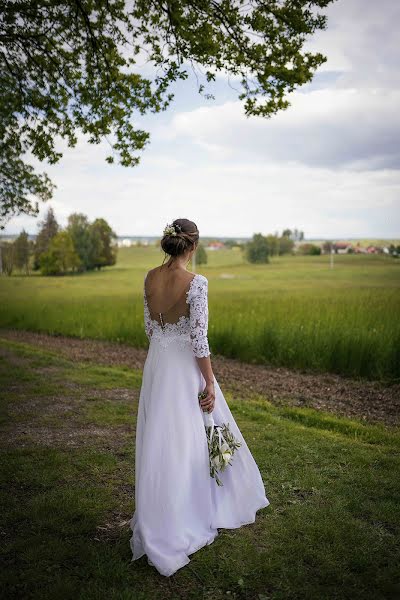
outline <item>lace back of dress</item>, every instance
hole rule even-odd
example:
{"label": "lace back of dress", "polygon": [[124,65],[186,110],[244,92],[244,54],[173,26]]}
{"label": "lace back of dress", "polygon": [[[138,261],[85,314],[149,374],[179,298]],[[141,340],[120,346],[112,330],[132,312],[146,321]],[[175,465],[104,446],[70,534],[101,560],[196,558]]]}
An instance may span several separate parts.
{"label": "lace back of dress", "polygon": [[158,319],[152,318],[146,295],[146,288],[144,284],[144,314],[145,330],[149,340],[153,340],[163,348],[167,348],[172,341],[177,341],[185,347],[190,344],[196,357],[208,356],[210,352],[207,335],[208,323],[208,281],[203,275],[195,275],[192,279],[187,290],[178,300],[172,308],[165,313],[157,313]]}
{"label": "lace back of dress", "polygon": [[146,284],[147,274],[144,281],[144,298],[145,306],[147,309],[149,319],[155,324],[156,323],[160,326],[162,330],[165,330],[168,325],[180,324],[183,319],[188,319],[190,314],[190,309],[186,299],[192,284],[194,277],[187,288],[178,299],[176,303],[166,311],[160,312],[153,310],[146,294]]}
{"label": "lace back of dress", "polygon": [[164,329],[167,324],[171,324],[178,323],[182,317],[189,317],[189,308],[186,302],[186,295],[185,295],[177,301],[168,311],[160,312],[153,311],[151,308],[151,304],[147,300],[150,316],[150,318],[155,321]]}

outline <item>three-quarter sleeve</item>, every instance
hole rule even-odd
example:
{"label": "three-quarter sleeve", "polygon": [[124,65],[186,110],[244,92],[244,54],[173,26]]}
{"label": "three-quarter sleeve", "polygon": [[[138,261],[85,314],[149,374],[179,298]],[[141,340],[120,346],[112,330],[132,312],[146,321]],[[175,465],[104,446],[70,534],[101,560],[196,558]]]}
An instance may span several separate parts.
{"label": "three-quarter sleeve", "polygon": [[190,336],[193,352],[196,357],[206,357],[210,355],[210,351],[207,334],[208,334],[208,281],[206,277],[198,275],[192,285],[188,299],[190,307]]}

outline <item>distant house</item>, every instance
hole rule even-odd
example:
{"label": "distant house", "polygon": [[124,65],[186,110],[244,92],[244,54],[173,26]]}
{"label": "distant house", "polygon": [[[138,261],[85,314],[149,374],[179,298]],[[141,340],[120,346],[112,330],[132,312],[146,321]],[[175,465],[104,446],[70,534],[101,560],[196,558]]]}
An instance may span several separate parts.
{"label": "distant house", "polygon": [[353,245],[349,242],[337,242],[333,244],[333,248],[336,254],[344,254],[355,251]]}
{"label": "distant house", "polygon": [[360,243],[361,242],[358,242],[354,249],[354,252],[357,254],[365,254],[367,253],[367,249],[366,248],[361,246]]}
{"label": "distant house", "polygon": [[207,246],[207,250],[219,250],[225,248],[225,244],[223,242],[217,241],[213,241],[215,242],[210,242]]}
{"label": "distant house", "polygon": [[366,250],[367,250],[367,253],[372,254],[378,254],[380,252],[380,248],[379,248],[375,246],[368,246]]}

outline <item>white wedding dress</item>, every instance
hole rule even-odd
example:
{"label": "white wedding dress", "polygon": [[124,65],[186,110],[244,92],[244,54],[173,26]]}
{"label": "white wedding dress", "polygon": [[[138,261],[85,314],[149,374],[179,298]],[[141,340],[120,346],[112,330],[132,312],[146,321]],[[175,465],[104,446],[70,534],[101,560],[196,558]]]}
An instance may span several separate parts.
{"label": "white wedding dress", "polygon": [[189,306],[189,316],[183,315],[174,323],[159,322],[151,318],[145,290],[143,295],[145,330],[150,343],[143,371],[143,377],[139,400],[136,430],[135,481],[135,509],[130,525],[132,532],[130,543],[134,561],[146,554],[148,563],[156,568],[161,575],[170,576],[190,562],[189,556],[204,546],[212,543],[218,534],[218,528],[235,528],[254,522],[258,510],[269,505],[259,469],[236,423],[215,377],[215,404],[212,415],[216,424],[229,423],[232,432],[242,445],[236,450],[231,462],[219,476],[223,486],[218,486],[214,478],[210,477],[207,441],[202,412],[197,395],[205,388],[205,382],[195,357],[210,356],[207,334],[208,324],[208,279],[197,273],[191,281],[186,294],[186,302]]}

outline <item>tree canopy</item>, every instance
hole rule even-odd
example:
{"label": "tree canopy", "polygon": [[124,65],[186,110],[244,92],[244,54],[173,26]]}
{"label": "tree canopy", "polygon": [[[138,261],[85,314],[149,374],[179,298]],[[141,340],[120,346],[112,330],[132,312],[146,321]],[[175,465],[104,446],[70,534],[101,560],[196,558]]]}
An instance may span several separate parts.
{"label": "tree canopy", "polygon": [[[64,139],[71,148],[76,145],[79,131],[87,136],[90,143],[98,144],[103,138],[109,141],[111,150],[106,159],[110,164],[116,160],[123,166],[136,166],[140,160],[140,153],[149,142],[149,133],[134,125],[135,115],[166,110],[174,96],[169,86],[179,79],[187,79],[189,67],[200,77],[198,91],[206,98],[214,98],[206,89],[218,70],[238,78],[240,87],[238,98],[244,102],[245,114],[269,117],[288,106],[287,93],[312,79],[314,72],[326,59],[321,53],[304,52],[304,43],[315,31],[326,27],[326,17],[320,13],[332,0],[134,0],[128,3],[123,0],[2,0],[0,20],[0,222],[20,213],[38,214],[38,200],[45,201],[52,197],[54,186],[46,173],[37,173],[27,159],[27,154],[54,165],[63,156],[56,146],[58,139]],[[152,80],[140,74],[135,67],[144,57],[154,66],[156,74]]]}
{"label": "tree canopy", "polygon": [[14,241],[14,246],[15,252],[14,259],[16,267],[21,270],[25,270],[25,273],[28,274],[30,265],[29,266],[30,248],[29,238],[26,231],[22,230],[20,234]]}
{"label": "tree canopy", "polygon": [[54,275],[65,274],[70,270],[74,271],[78,269],[81,264],[78,254],[75,249],[73,241],[68,231],[59,231],[51,240],[48,250],[41,255],[40,260],[40,267],[42,275]]}
{"label": "tree canopy", "polygon": [[90,223],[86,215],[79,213],[73,213],[68,218],[68,223],[67,230],[72,240],[80,261],[80,270],[100,269],[105,266],[111,266],[116,264],[117,247],[115,242],[117,237],[116,234],[105,220],[101,218],[97,218],[93,223]]}
{"label": "tree canopy", "polygon": [[[97,217],[92,223],[84,213],[73,213],[69,215],[66,229],[61,229],[56,220],[53,209],[50,207],[45,218],[39,225],[39,229],[34,246],[34,255],[33,268],[45,275],[61,275],[70,272],[80,272],[97,269],[107,266],[112,266],[116,264],[118,247],[116,241],[116,235],[106,220]],[[22,238],[22,233],[18,239]]]}
{"label": "tree canopy", "polygon": [[270,250],[267,238],[260,233],[254,233],[252,240],[247,243],[245,247],[245,255],[248,262],[253,263],[269,263],[269,258]]}
{"label": "tree canopy", "polygon": [[39,228],[34,247],[34,253],[33,270],[39,270],[40,266],[40,258],[42,254],[46,252],[49,248],[51,241],[59,231],[59,225],[57,221],[52,207],[49,208],[45,217],[41,223],[39,223]]}

